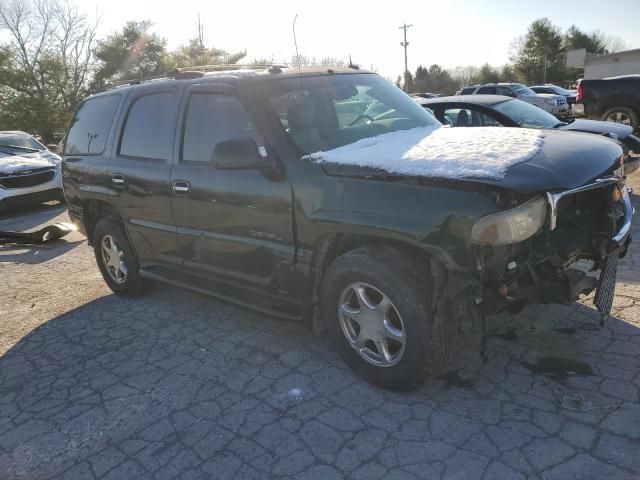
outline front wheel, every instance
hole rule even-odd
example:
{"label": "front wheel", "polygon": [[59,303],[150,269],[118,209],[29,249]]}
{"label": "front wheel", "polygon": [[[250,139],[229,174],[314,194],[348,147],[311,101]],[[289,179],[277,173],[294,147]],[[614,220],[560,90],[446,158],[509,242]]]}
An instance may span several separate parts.
{"label": "front wheel", "polygon": [[120,222],[115,218],[110,216],[99,219],[94,229],[93,242],[95,258],[104,280],[114,293],[126,296],[137,296],[144,292],[144,281],[139,274],[139,263]]}
{"label": "front wheel", "polygon": [[434,376],[446,365],[450,348],[450,326],[434,317],[431,305],[432,285],[426,265],[421,265],[412,257],[400,250],[384,246],[366,246],[346,253],[335,260],[326,271],[323,281],[322,312],[329,336],[335,348],[350,367],[369,381],[384,388],[403,390],[413,389],[423,383],[427,377]]}

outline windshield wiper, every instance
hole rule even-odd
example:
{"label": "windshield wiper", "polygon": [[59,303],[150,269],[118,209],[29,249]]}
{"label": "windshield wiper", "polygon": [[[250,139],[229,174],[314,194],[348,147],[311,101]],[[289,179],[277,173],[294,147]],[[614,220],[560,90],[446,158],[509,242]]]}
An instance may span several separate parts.
{"label": "windshield wiper", "polygon": [[552,128],[556,129],[566,125],[568,125],[568,123],[564,122],[560,122],[558,123],[552,127]]}
{"label": "windshield wiper", "polygon": [[34,148],[22,146],[12,145],[0,145],[0,148],[8,148],[25,151],[30,152],[39,152],[40,150]]}

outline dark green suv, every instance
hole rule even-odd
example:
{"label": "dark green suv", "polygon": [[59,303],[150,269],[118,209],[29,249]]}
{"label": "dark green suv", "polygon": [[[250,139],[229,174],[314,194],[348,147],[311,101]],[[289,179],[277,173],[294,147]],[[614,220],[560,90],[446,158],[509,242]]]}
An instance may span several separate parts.
{"label": "dark green suv", "polygon": [[[63,181],[71,218],[88,237],[104,279],[116,294],[140,295],[147,280],[158,280],[212,295],[278,317],[303,321],[328,335],[347,363],[369,380],[388,388],[410,389],[445,367],[454,335],[488,314],[506,309],[516,311],[528,303],[569,302],[597,287],[596,304],[604,316],[610,312],[617,260],[628,248],[632,207],[620,171],[621,148],[614,142],[591,135],[502,128],[448,129],[396,87],[375,74],[351,69],[303,71],[274,68],[206,73],[199,71],[177,72],[173,76],[114,87],[84,100],[69,129],[64,152]],[[603,274],[592,278],[571,265],[584,258]]]}

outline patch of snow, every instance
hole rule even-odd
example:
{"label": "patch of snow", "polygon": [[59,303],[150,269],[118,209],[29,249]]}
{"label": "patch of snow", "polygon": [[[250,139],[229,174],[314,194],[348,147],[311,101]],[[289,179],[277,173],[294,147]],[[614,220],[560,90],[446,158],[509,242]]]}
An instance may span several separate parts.
{"label": "patch of snow", "polygon": [[395,174],[456,179],[463,178],[479,178],[498,179],[503,178],[508,168],[516,164],[527,161],[540,151],[544,141],[544,134],[538,130],[521,128],[481,127],[464,128],[420,127],[412,129],[393,132],[359,140],[353,143],[327,151],[313,153],[304,157],[320,162],[377,168]]}
{"label": "patch of snow", "polygon": [[4,155],[0,154],[0,173],[5,174],[12,174],[22,170],[26,170],[46,167],[50,167],[55,164],[54,159],[44,158],[36,153],[31,153],[23,155]]}

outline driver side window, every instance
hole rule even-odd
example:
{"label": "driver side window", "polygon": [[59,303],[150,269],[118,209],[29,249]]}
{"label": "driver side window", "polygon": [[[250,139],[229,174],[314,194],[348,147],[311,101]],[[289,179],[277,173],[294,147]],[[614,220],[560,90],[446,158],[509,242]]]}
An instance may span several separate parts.
{"label": "driver side window", "polygon": [[208,93],[194,93],[190,96],[184,124],[184,128],[181,161],[196,162],[210,162],[215,145],[222,141],[234,139],[253,138],[257,145],[261,145],[262,143],[243,105],[234,97],[228,95]]}

